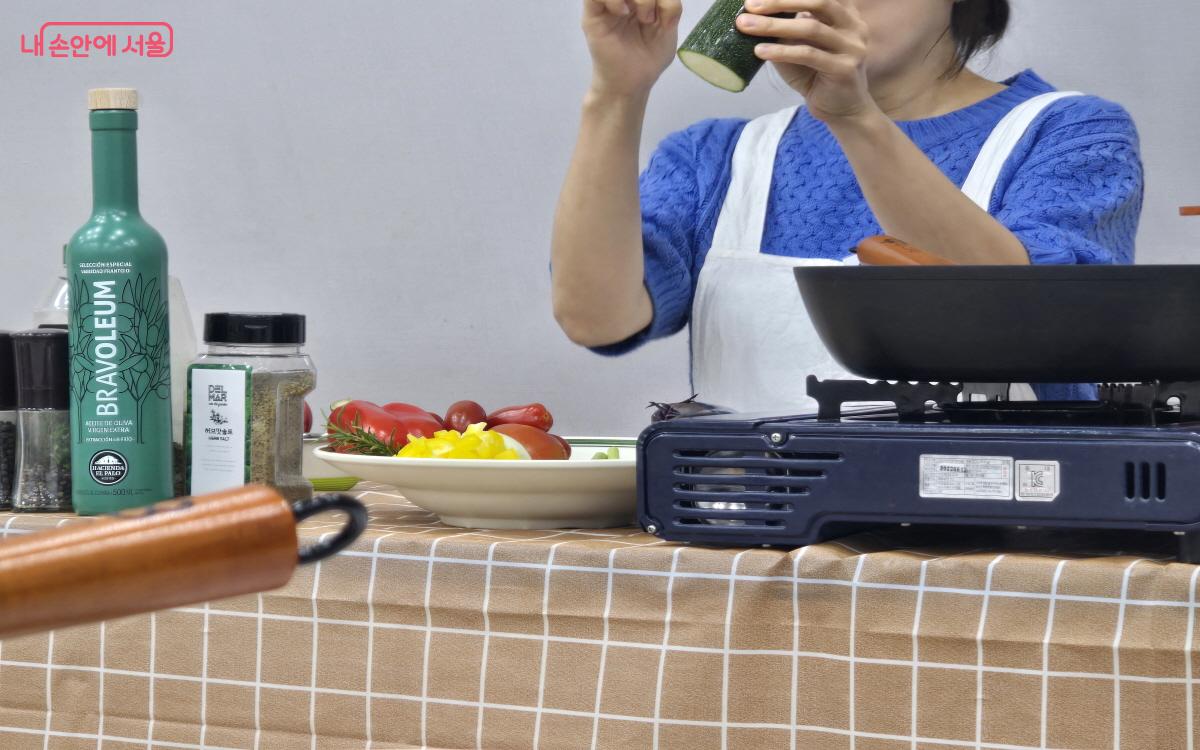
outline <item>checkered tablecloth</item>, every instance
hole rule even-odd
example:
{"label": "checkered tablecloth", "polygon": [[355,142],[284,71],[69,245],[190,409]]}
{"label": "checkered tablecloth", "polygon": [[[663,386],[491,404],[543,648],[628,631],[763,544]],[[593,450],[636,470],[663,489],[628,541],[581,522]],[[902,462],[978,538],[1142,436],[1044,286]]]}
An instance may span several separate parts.
{"label": "checkered tablecloth", "polygon": [[[604,531],[490,532],[447,528],[385,488],[369,487],[362,493],[373,515],[370,531],[349,553],[298,573],[281,591],[0,643],[0,748],[214,748],[564,748],[714,748],[830,750],[1192,748],[1196,692],[1195,612],[1198,568],[1135,556],[1105,557],[974,551],[966,539],[902,550],[904,540],[870,536],[793,551],[677,547],[630,529]],[[0,516],[0,531],[11,536],[70,521],[60,516]],[[307,538],[330,530],[316,523],[303,528]]]}

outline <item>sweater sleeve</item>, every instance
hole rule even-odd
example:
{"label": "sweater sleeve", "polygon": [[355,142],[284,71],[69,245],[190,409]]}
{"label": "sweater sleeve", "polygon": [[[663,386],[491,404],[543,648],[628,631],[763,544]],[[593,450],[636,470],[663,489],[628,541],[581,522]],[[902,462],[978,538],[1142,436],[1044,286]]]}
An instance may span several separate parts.
{"label": "sweater sleeve", "polygon": [[1000,177],[1003,190],[992,204],[993,214],[1023,242],[1034,264],[1129,264],[1135,259],[1135,241],[1144,195],[1144,176],[1137,131],[1131,116],[1120,106],[1094,97],[1078,97],[1064,100],[1046,114],[1039,125],[1023,141]]}
{"label": "sweater sleeve", "polygon": [[656,149],[639,181],[646,286],[653,304],[653,318],[649,326],[626,341],[592,349],[599,354],[611,357],[627,353],[650,341],[672,335],[683,329],[689,321],[700,266],[707,248],[700,247],[708,235],[704,222],[706,207],[728,160],[743,122],[731,120],[707,120],[667,137]]}

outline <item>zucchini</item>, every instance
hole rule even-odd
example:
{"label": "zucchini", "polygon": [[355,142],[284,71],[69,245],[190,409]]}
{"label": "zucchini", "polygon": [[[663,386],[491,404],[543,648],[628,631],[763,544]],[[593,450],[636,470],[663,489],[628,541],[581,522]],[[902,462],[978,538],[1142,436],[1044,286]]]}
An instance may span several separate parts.
{"label": "zucchini", "polygon": [[746,35],[736,29],[736,18],[744,12],[744,0],[717,0],[683,43],[678,52],[679,59],[687,68],[706,81],[725,90],[736,93],[744,90],[765,63],[753,53],[757,44],[774,40]]}

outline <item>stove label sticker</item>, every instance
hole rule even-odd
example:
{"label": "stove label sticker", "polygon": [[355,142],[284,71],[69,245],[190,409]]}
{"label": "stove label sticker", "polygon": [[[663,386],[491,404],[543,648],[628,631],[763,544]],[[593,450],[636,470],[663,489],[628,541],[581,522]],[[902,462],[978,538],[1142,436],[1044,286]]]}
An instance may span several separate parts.
{"label": "stove label sticker", "polygon": [[920,497],[925,498],[1011,501],[1014,497],[1014,459],[1010,457],[922,455],[920,459]]}
{"label": "stove label sticker", "polygon": [[1059,462],[1033,461],[1017,461],[1017,500],[1023,502],[1053,502],[1060,495],[1060,480],[1061,472]]}

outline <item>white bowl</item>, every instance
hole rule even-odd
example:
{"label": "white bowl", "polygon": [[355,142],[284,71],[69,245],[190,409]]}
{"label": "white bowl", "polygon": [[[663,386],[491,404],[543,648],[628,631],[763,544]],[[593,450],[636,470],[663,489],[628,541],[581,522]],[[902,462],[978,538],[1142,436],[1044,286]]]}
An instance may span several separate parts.
{"label": "white bowl", "polygon": [[[411,503],[437,514],[448,525],[467,528],[510,529],[603,528],[626,526],[634,521],[636,505],[636,441],[619,439],[567,438],[575,450],[569,461],[430,459],[415,459],[338,454],[323,448],[315,451],[315,456],[347,474],[396,487]],[[617,459],[593,460],[593,454],[617,446],[621,457]]]}
{"label": "white bowl", "polygon": [[351,490],[358,482],[359,478],[345,472],[316,456],[316,451],[328,444],[326,436],[318,434],[309,434],[304,436],[303,475],[309,482],[313,483],[315,492],[342,492]]}

